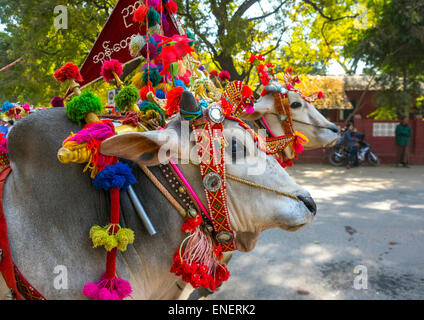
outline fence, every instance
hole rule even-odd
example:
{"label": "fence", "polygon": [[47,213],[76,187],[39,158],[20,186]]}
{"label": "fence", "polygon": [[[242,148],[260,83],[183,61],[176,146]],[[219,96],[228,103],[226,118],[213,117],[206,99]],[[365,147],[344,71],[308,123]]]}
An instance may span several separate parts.
{"label": "fence", "polygon": [[[399,121],[378,121],[370,119],[361,119],[359,116],[354,119],[355,126],[359,132],[365,133],[365,141],[370,144],[373,152],[379,157],[382,164],[392,164],[396,163],[396,149],[394,132],[395,128]],[[424,164],[424,121],[422,120],[422,116],[417,116],[414,120],[410,120],[409,123],[412,129],[413,133],[410,140],[409,155],[409,160],[410,164]],[[330,150],[322,148],[303,152],[296,161],[298,163],[328,163],[328,157]],[[336,124],[342,127],[345,123],[336,123]]]}

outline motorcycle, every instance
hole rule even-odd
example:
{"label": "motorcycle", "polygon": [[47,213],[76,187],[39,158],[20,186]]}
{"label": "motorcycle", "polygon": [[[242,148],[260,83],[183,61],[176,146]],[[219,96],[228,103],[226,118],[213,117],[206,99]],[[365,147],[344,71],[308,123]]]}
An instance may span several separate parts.
{"label": "motorcycle", "polygon": [[[377,155],[371,151],[371,148],[369,144],[363,141],[364,136],[363,133],[358,141],[359,145],[357,153],[358,165],[363,164],[366,160],[371,166],[376,166],[380,165],[380,161]],[[329,162],[334,166],[346,166],[348,163],[348,152],[345,148],[342,138],[340,138],[338,142],[334,145],[329,155]]]}

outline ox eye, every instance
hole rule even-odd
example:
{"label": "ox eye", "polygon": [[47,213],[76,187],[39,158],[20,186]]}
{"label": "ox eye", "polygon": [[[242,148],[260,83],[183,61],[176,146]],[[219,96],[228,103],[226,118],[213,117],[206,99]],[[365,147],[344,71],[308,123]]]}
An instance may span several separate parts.
{"label": "ox eye", "polygon": [[294,109],[301,107],[303,105],[299,102],[294,102],[292,103],[291,103],[290,107]]}

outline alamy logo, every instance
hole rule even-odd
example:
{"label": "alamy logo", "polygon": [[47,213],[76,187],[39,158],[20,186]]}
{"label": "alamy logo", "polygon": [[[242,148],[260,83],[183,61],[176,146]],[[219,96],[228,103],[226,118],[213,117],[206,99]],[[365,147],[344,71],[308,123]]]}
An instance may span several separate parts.
{"label": "alamy logo", "polygon": [[59,5],[54,8],[55,19],[54,17],[54,27],[59,30],[62,29],[68,29],[68,10],[66,6],[62,5]]}
{"label": "alamy logo", "polygon": [[353,285],[354,289],[359,290],[364,290],[368,289],[368,278],[367,267],[362,265],[356,265],[353,271],[355,275],[356,273],[357,275],[354,279]]}
{"label": "alamy logo", "polygon": [[62,265],[59,265],[54,268],[53,273],[58,275],[54,278],[54,280],[53,285],[56,290],[66,290],[69,288],[68,283],[68,271],[66,266]]}

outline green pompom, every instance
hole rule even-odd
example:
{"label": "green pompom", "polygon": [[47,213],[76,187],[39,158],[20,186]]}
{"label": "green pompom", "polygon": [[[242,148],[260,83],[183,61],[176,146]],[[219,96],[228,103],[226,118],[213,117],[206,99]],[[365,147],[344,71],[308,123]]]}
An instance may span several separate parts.
{"label": "green pompom", "polygon": [[104,248],[108,251],[110,251],[118,246],[118,242],[115,236],[113,235],[109,235],[106,239],[104,244]]}
{"label": "green pompom", "polygon": [[134,233],[131,229],[125,228],[121,228],[117,233],[115,236],[118,242],[118,247],[117,245],[118,250],[122,251],[126,251],[127,249],[128,244],[133,244],[134,242]]}
{"label": "green pompom", "polygon": [[147,15],[149,27],[152,27],[160,22],[161,16],[154,8],[150,8]]}
{"label": "green pompom", "polygon": [[97,114],[101,112],[103,108],[101,102],[100,98],[94,95],[90,90],[85,91],[79,96],[74,97],[66,106],[66,114],[70,120],[81,124],[81,122],[89,112],[93,112]]}
{"label": "green pompom", "polygon": [[153,67],[154,68],[150,68],[150,75],[147,70],[144,72],[142,77],[144,82],[144,83],[148,83],[148,79],[149,80],[152,82],[152,86],[155,87],[160,84],[162,80],[162,75],[161,77],[157,68]]}
{"label": "green pompom", "polygon": [[132,85],[130,85],[125,87],[115,96],[114,100],[116,105],[119,109],[119,111],[124,112],[126,108],[131,106],[135,103],[136,103],[139,98],[139,96],[138,91],[136,87]]}

